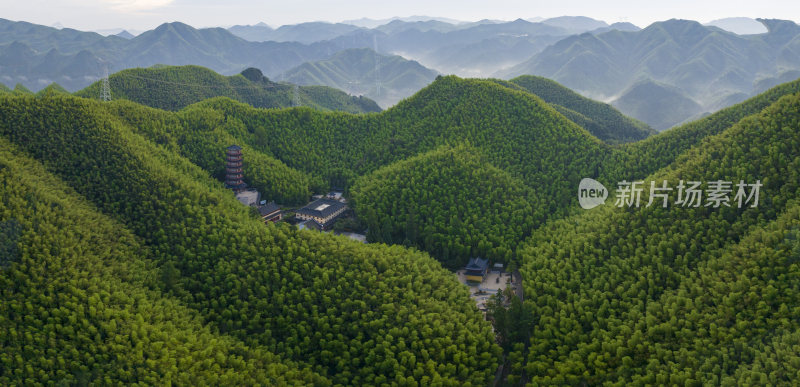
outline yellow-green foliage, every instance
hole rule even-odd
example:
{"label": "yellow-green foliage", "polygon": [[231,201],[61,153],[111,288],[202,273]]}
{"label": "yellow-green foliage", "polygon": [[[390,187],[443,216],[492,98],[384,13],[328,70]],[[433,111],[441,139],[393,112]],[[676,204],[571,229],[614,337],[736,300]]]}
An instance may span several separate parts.
{"label": "yellow-green foliage", "polygon": [[[239,341],[252,351],[272,352],[301,369],[307,368],[335,384],[411,384],[486,385],[494,375],[500,349],[494,343],[491,329],[456,278],[426,254],[403,248],[362,244],[327,234],[315,234],[264,224],[208,174],[165,146],[157,145],[108,112],[97,102],[71,97],[34,98],[28,97],[0,97],[0,134],[58,178],[142,243],[148,263],[158,268],[156,287],[193,312],[213,335]],[[244,366],[242,378],[257,377],[264,370]],[[37,233],[29,244],[36,249],[54,248],[37,242]],[[45,352],[51,346],[45,341],[29,344]],[[199,379],[198,384],[249,384],[245,383],[221,383],[211,379]],[[40,312],[49,315],[51,302],[45,299]],[[31,297],[22,297],[23,304],[40,295],[33,288]],[[94,361],[103,365],[116,359],[109,356]],[[84,359],[79,364],[91,369],[96,364]],[[83,327],[71,325],[67,329],[83,333]],[[58,327],[46,329],[46,335],[56,334]],[[106,296],[88,291],[83,297]],[[312,374],[298,373],[296,377],[313,378]],[[208,370],[191,368],[200,376]],[[110,376],[109,383],[126,380]],[[117,339],[112,331],[104,341]],[[103,250],[107,244],[90,242]],[[188,362],[186,367],[198,367],[197,363]],[[117,326],[123,321],[111,318]]]}
{"label": "yellow-green foliage", "polygon": [[527,201],[531,196],[528,187],[487,162],[475,147],[463,146],[445,147],[389,165],[357,180],[351,191],[354,208],[369,229],[368,240],[414,246],[429,252],[451,268],[459,268],[472,256],[488,257],[493,261],[509,262],[519,243],[528,236],[534,225],[533,208]]}

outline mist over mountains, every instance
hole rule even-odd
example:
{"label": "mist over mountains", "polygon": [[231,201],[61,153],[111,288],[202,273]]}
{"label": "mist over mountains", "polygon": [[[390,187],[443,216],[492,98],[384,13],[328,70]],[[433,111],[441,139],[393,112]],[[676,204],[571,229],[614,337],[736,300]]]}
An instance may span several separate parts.
{"label": "mist over mountains", "polygon": [[[790,21],[761,19],[761,23],[770,31],[766,34],[748,35],[737,35],[712,26],[704,26],[694,21],[672,20],[655,23],[638,32],[611,31],[599,34],[581,34],[564,39],[535,55],[530,59],[502,73],[506,76],[537,74],[553,79],[580,92],[598,99],[611,101],[624,112],[651,124],[657,129],[663,130],[701,113],[719,109],[722,101],[726,104],[741,101],[757,92],[756,84],[800,68],[800,26]],[[657,106],[640,110],[642,103],[658,104],[668,118],[652,120],[649,116]],[[641,100],[652,94],[668,96],[647,101]],[[642,93],[643,82],[650,91]]]}
{"label": "mist over mountains", "polygon": [[307,62],[288,71],[278,76],[277,79],[300,85],[323,85],[341,89],[352,95],[363,95],[374,100],[384,107],[393,105],[403,98],[408,97],[434,80],[438,73],[421,65],[415,61],[410,61],[396,55],[390,56],[378,54],[367,48],[355,48],[340,51],[330,58],[315,62]]}
{"label": "mist over mountains", "polygon": [[642,29],[629,23],[609,23],[582,16],[567,16],[548,19],[487,20],[464,22],[441,18],[415,17],[380,20],[363,19],[337,23],[313,22],[274,27],[261,23],[255,25],[197,29],[179,22],[167,23],[135,36],[124,31],[109,36],[66,28],[62,29],[0,19],[0,82],[11,88],[18,83],[36,92],[54,82],[70,91],[80,90],[102,77],[107,67],[110,73],[129,68],[157,65],[201,65],[224,75],[234,75],[249,67],[260,69],[269,79],[286,80],[305,85],[325,85],[377,100],[385,109],[428,84],[436,74],[456,74],[461,76],[512,78],[525,74],[548,77],[589,97],[611,103],[625,113],[661,130],[743,100],[777,84],[795,79],[800,73],[800,27],[792,21],[733,18],[712,21],[706,25],[686,20],[671,20],[655,23]]}

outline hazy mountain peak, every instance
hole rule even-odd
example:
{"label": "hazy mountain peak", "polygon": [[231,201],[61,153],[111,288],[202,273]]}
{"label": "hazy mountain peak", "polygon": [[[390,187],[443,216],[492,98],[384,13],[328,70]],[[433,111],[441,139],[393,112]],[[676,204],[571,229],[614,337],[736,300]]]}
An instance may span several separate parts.
{"label": "hazy mountain peak", "polygon": [[151,31],[158,34],[162,34],[169,31],[174,31],[179,32],[183,31],[196,30],[192,26],[178,21],[168,22],[163,23]]}
{"label": "hazy mountain peak", "polygon": [[135,36],[126,30],[124,30],[120,32],[114,35],[127,39],[131,39],[135,37]]}
{"label": "hazy mountain peak", "polygon": [[717,27],[730,32],[741,35],[766,33],[767,29],[765,25],[754,19],[746,17],[732,17],[728,18],[718,19],[707,23],[704,25]]}
{"label": "hazy mountain peak", "polygon": [[562,28],[572,33],[579,33],[594,30],[600,28],[609,27],[606,22],[583,16],[561,16],[543,20],[541,23]]}
{"label": "hazy mountain peak", "polygon": [[630,31],[637,31],[641,30],[641,28],[632,23],[628,22],[616,22],[611,24],[608,28],[611,30]]}

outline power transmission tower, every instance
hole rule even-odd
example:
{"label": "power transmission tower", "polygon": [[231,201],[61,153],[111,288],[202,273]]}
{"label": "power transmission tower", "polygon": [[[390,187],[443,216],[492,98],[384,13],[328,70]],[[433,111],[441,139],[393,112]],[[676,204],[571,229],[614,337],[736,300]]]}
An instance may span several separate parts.
{"label": "power transmission tower", "polygon": [[110,88],[108,68],[107,63],[104,66],[104,75],[102,79],[101,85],[102,89],[102,93],[101,97],[103,101],[107,102],[111,100],[111,92]]}
{"label": "power transmission tower", "polygon": [[299,90],[299,86],[295,83],[293,90],[293,97],[292,106],[294,107],[298,107],[302,105],[300,101]]}
{"label": "power transmission tower", "polygon": [[379,65],[380,57],[378,53],[377,35],[373,35],[374,55],[374,64],[375,68],[374,71],[375,75],[376,91],[376,96],[380,96],[380,90],[381,86],[379,72]]}

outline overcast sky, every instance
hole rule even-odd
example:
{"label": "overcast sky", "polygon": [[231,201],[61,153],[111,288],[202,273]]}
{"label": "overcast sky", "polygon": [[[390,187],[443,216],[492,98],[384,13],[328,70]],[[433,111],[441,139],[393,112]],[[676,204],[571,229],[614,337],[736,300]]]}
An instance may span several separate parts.
{"label": "overcast sky", "polygon": [[424,15],[444,17],[468,21],[487,19],[513,20],[518,18],[549,17],[568,15],[588,16],[608,22],[627,21],[643,27],[655,21],[676,18],[690,19],[705,22],[721,18],[740,16],[789,19],[800,22],[800,1],[742,0],[664,0],[656,2],[647,1],[613,0],[609,1],[587,0],[574,1],[564,0],[531,1],[511,0],[480,1],[474,0],[406,0],[392,1],[358,0],[354,1],[308,0],[261,1],[249,0],[63,0],[55,1],[33,0],[0,0],[0,18],[22,20],[45,25],[61,25],[82,30],[95,30],[117,28],[140,30],[151,29],[164,22],[180,21],[196,27],[226,26],[264,22],[274,27],[308,21],[339,21],[364,17],[378,19],[400,16]]}

